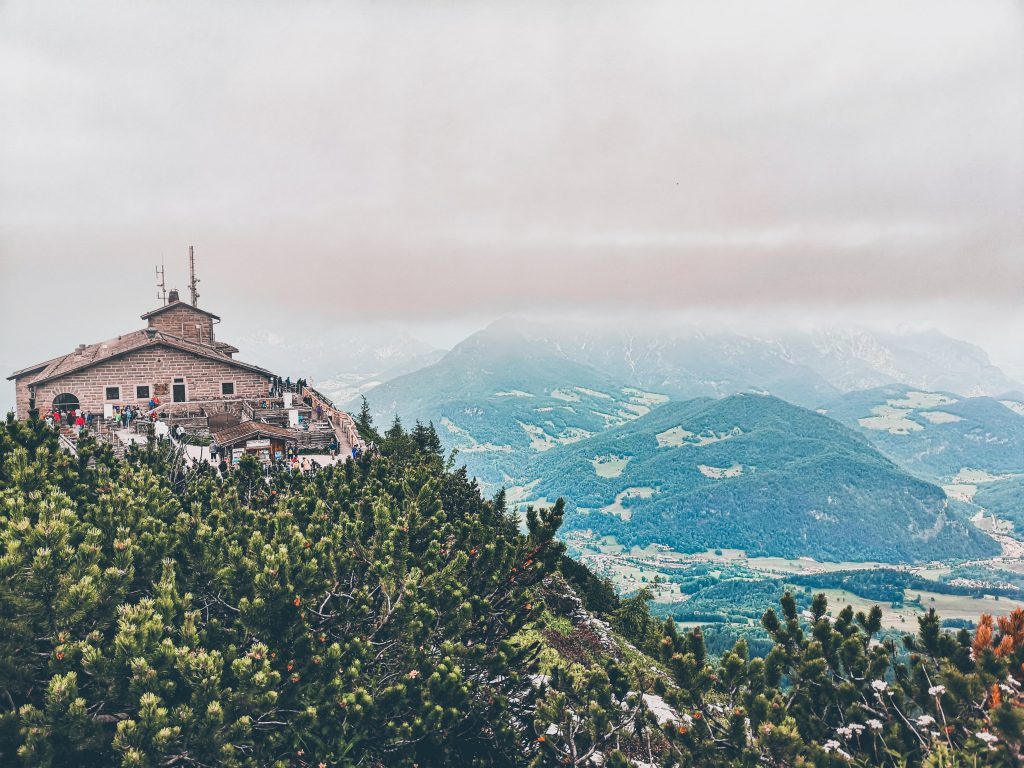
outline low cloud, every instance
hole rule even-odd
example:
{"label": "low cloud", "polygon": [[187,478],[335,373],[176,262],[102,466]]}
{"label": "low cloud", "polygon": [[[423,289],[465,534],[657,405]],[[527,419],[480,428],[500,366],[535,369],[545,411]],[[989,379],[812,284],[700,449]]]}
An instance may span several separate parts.
{"label": "low cloud", "polygon": [[[820,315],[919,306],[918,321],[975,326],[996,307],[1010,323],[1020,316],[1024,235],[1024,11],[1017,2],[879,2],[679,3],[347,2],[178,4],[7,0],[0,10],[0,322],[12,329],[33,311],[33,342],[4,336],[0,353],[12,369],[41,346],[56,353],[151,307],[153,265],[165,258],[170,280],[183,288],[185,246],[197,244],[204,304],[247,322],[343,323],[353,317],[421,323],[559,308],[596,314],[758,307]],[[39,300],[66,302],[72,296],[79,316],[69,340],[66,311],[36,311]]]}

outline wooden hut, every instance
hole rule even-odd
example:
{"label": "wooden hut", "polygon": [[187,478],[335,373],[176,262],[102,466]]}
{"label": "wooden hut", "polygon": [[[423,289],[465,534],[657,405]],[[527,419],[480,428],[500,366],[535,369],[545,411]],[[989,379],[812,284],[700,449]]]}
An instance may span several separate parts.
{"label": "wooden hut", "polygon": [[272,424],[253,421],[246,421],[213,433],[213,440],[230,464],[236,463],[243,455],[250,454],[265,463],[287,459],[289,448],[295,449],[298,440],[294,430]]}

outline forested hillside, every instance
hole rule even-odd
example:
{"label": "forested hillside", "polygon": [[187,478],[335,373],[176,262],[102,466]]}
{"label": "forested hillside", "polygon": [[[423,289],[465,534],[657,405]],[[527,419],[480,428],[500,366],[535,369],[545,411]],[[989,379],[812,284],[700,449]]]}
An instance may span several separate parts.
{"label": "forested hillside", "polygon": [[986,511],[1012,522],[1020,530],[1024,530],[1024,476],[1017,476],[999,482],[981,485],[973,498],[974,503]]}
{"label": "forested hillside", "polygon": [[186,471],[166,445],[132,452],[122,461],[84,437],[77,457],[59,449],[55,433],[37,420],[24,424],[7,419],[0,438],[0,764],[32,766],[276,766],[604,766],[979,765],[1015,765],[1024,726],[1016,673],[1024,659],[1024,614],[994,623],[984,616],[976,636],[942,634],[935,614],[926,615],[903,653],[891,642],[876,643],[880,612],[832,611],[819,596],[802,616],[789,594],[761,620],[773,646],[765,658],[751,658],[743,641],[718,659],[708,655],[700,629],[684,634],[651,618],[644,592],[621,602],[585,568],[566,560],[555,538],[564,507],[528,514],[523,534],[499,497],[486,501],[465,474],[446,465],[435,433],[425,427],[371,435],[380,451],[311,476],[265,473],[250,459],[226,480],[207,467]]}
{"label": "forested hillside", "polygon": [[769,396],[738,395],[718,400],[703,399],[663,405],[649,415],[578,444],[555,449],[533,460],[526,473],[541,480],[531,489],[534,497],[551,498],[564,493],[570,500],[567,526],[613,536],[624,546],[661,543],[683,553],[730,546],[758,555],[809,556],[825,560],[880,560],[894,562],[996,554],[998,546],[949,507],[942,489],[907,474],[875,449],[867,440],[831,419]]}
{"label": "forested hillside", "polygon": [[964,398],[952,392],[922,392],[900,384],[848,393],[823,405],[822,411],[863,434],[884,453],[918,476],[935,481],[950,482],[963,469],[976,470],[995,475],[1024,472],[1024,417],[997,399],[986,397]]}

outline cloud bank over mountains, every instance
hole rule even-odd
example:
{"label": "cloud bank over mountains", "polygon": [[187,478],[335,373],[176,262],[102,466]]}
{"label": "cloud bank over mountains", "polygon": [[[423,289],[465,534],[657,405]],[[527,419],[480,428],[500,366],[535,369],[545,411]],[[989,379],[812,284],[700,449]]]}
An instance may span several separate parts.
{"label": "cloud bank over mountains", "polygon": [[[230,322],[253,323],[253,306],[273,324],[392,320],[421,325],[463,317],[478,326],[501,314],[552,309],[596,313],[699,310],[748,311],[753,307],[826,318],[838,312],[936,325],[992,346],[1024,326],[1024,218],[1024,10],[1015,2],[826,3],[790,0],[768,6],[745,3],[397,3],[211,4],[190,6],[8,2],[0,8],[0,97],[6,105],[0,144],[0,320],[10,328],[39,284],[73,282],[76,297],[115,296],[118,302],[92,302],[80,329],[99,339],[151,304],[151,266],[163,256],[181,288],[186,244],[199,246],[203,302]],[[59,337],[64,317],[39,317],[42,337]],[[27,348],[6,340],[0,358],[20,363]]]}

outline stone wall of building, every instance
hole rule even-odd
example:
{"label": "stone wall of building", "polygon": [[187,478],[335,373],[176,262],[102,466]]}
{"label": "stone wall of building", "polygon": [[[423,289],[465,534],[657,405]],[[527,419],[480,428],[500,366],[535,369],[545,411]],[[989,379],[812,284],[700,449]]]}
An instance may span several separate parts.
{"label": "stone wall of building", "polygon": [[[163,403],[171,403],[173,378],[185,379],[187,401],[266,397],[269,390],[269,376],[167,347],[151,347],[116,358],[36,387],[36,406],[41,409],[51,408],[54,397],[65,392],[77,396],[83,410],[101,414],[105,401],[116,404],[146,406],[149,399],[136,399],[136,385],[150,386],[150,396],[157,395]],[[26,419],[29,405],[29,393],[27,381],[23,379],[16,384],[18,417]],[[120,399],[106,401],[105,389],[110,386],[120,387]],[[222,394],[222,382],[234,382],[234,394]]]}
{"label": "stone wall of building", "polygon": [[149,326],[184,339],[210,345],[215,341],[212,318],[185,303],[172,304],[168,309],[148,318]]}
{"label": "stone wall of building", "polygon": [[28,381],[34,376],[39,374],[31,374],[15,381],[16,395],[16,399],[15,404],[17,417],[23,419],[28,418],[29,404],[29,396]]}

